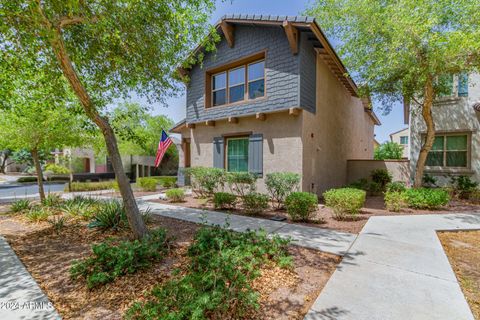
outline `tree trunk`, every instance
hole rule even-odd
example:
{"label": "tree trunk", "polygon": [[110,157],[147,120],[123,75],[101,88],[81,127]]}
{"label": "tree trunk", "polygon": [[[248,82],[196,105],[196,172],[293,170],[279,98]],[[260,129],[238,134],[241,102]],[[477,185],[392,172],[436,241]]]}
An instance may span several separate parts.
{"label": "tree trunk", "polygon": [[422,186],[422,182],[424,173],[424,169],[428,154],[432,147],[434,142],[435,136],[435,124],[433,120],[432,111],[433,102],[434,98],[434,93],[432,79],[431,77],[428,77],[424,90],[424,101],[422,107],[422,116],[425,122],[427,128],[425,141],[420,151],[418,159],[416,165],[416,169],[414,181],[414,187],[418,188]]}
{"label": "tree trunk", "polygon": [[7,153],[5,152],[4,152],[2,157],[2,161],[0,165],[0,173],[6,174],[5,173],[7,172],[5,172],[7,164],[6,166],[6,164],[9,157]]}
{"label": "tree trunk", "polygon": [[31,151],[32,156],[36,171],[37,177],[37,182],[39,190],[40,200],[43,201],[45,200],[45,195],[43,183],[43,174],[39,158],[38,150],[35,149]]}
{"label": "tree trunk", "polygon": [[85,88],[81,82],[75,69],[74,68],[64,44],[61,25],[53,26],[44,13],[38,0],[38,10],[45,26],[52,32],[51,45],[61,69],[63,73],[83,107],[87,115],[100,129],[105,139],[107,150],[112,162],[113,167],[125,208],[128,221],[135,238],[140,239],[144,237],[148,231],[140,213],[127,177],[124,171],[115,135],[113,129],[106,118],[102,117],[99,113]]}

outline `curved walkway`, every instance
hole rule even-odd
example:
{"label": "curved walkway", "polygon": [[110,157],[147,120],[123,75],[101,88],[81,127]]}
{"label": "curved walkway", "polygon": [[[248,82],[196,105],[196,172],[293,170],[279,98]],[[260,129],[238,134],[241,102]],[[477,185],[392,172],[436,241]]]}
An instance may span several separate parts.
{"label": "curved walkway", "polygon": [[305,318],[309,320],[417,320],[473,320],[473,316],[466,301],[453,271],[436,233],[440,230],[467,230],[480,229],[480,215],[472,214],[448,214],[442,215],[371,217],[341,262]]}

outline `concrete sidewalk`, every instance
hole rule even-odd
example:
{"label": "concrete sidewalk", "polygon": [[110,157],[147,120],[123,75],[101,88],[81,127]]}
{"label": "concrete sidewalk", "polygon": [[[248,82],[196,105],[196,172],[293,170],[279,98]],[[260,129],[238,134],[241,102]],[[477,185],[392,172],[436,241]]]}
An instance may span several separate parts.
{"label": "concrete sidewalk", "polygon": [[442,215],[371,217],[341,262],[307,315],[304,319],[342,320],[473,320],[473,316],[466,301],[446,255],[436,234],[436,230],[462,230],[480,229],[480,215],[472,214],[448,214]]}
{"label": "concrete sidewalk", "polygon": [[16,320],[17,319],[60,319],[60,317],[49,300],[28,272],[4,238],[0,236],[0,319]]}
{"label": "concrete sidewalk", "polygon": [[212,225],[223,225],[228,221],[228,228],[237,231],[241,232],[248,229],[253,230],[263,229],[270,234],[276,234],[284,238],[290,237],[294,244],[301,246],[315,249],[339,255],[344,255],[347,251],[356,237],[356,235],[332,230],[286,223],[258,218],[235,215],[231,215],[219,212],[196,209],[145,201],[140,198],[137,201],[141,209],[151,208],[152,213],[167,217],[198,223],[204,223]]}

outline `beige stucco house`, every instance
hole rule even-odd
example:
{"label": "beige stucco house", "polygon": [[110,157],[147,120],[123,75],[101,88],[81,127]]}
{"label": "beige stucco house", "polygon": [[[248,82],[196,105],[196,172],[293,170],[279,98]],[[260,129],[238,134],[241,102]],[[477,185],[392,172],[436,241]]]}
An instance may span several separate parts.
{"label": "beige stucco house", "polygon": [[347,159],[373,159],[374,126],[380,124],[368,100],[359,98],[357,87],[347,75],[347,71],[313,18],[303,17],[230,15],[223,17],[216,27],[222,38],[215,53],[206,53],[203,62],[180,71],[191,78],[187,85],[186,119],[177,124],[170,132],[181,133],[183,153],[179,167],[202,166],[223,168],[229,171],[250,171],[259,175],[259,190],[264,191],[264,178],[268,173],[290,171],[302,176],[301,190],[321,194],[325,189],[343,185],[347,182]]}
{"label": "beige stucco house", "polygon": [[389,135],[390,137],[391,142],[394,142],[400,144],[403,148],[402,158],[404,159],[408,159],[410,155],[410,137],[409,139],[410,133],[409,129],[408,127],[401,130],[394,132]]}
{"label": "beige stucco house", "polygon": [[[436,127],[436,136],[433,148],[427,159],[425,173],[436,177],[439,184],[448,184],[450,176],[467,175],[480,183],[480,73],[467,74],[451,76],[451,93],[437,99],[434,104],[433,111],[433,116]],[[406,104],[408,117],[406,122],[410,122],[411,151],[410,149],[412,177],[414,172],[419,153],[426,131],[425,123],[420,112],[420,106]]]}

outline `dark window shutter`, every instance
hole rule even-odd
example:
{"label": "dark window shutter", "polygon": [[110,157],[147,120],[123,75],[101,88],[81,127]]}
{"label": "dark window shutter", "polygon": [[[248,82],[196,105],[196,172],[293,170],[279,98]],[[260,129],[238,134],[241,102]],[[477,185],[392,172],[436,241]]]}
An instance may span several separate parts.
{"label": "dark window shutter", "polygon": [[249,138],[249,147],[248,164],[249,172],[255,173],[263,176],[263,134],[252,134]]}
{"label": "dark window shutter", "polygon": [[214,137],[213,142],[213,166],[216,168],[224,168],[224,141],[223,137]]}

